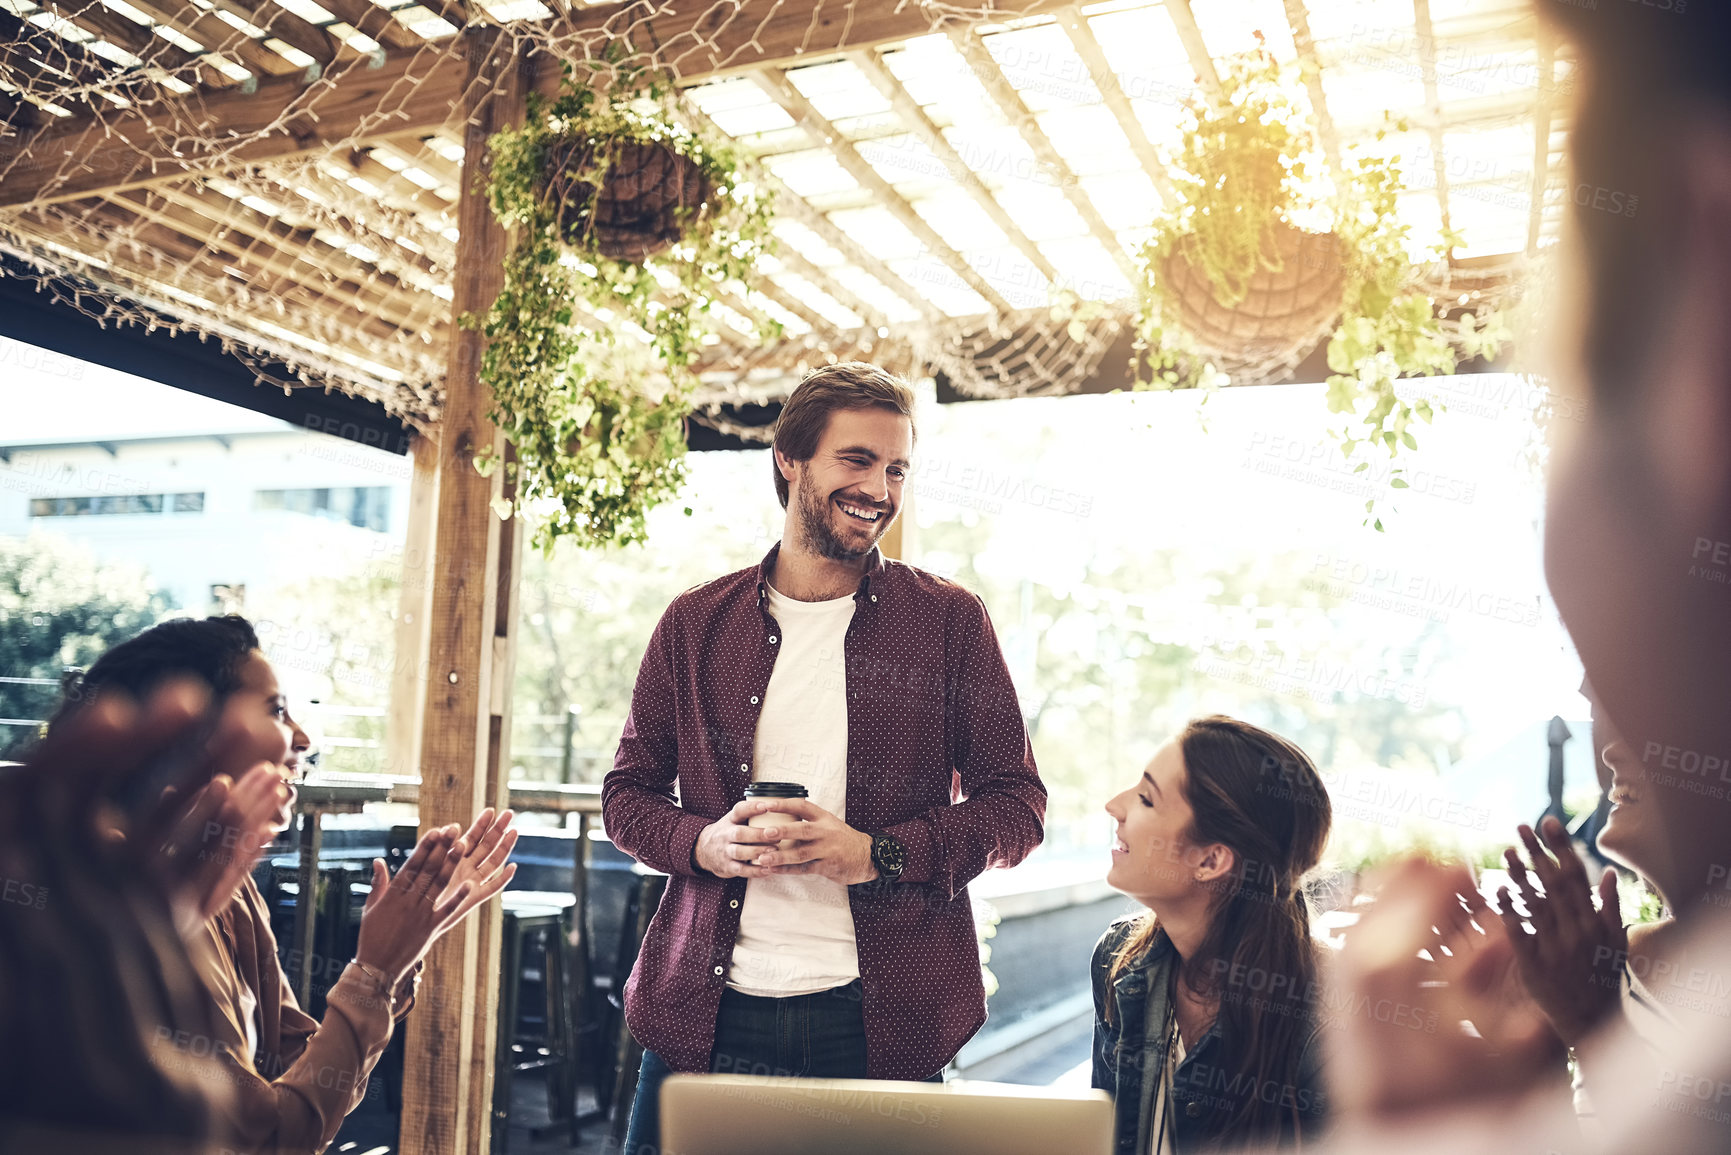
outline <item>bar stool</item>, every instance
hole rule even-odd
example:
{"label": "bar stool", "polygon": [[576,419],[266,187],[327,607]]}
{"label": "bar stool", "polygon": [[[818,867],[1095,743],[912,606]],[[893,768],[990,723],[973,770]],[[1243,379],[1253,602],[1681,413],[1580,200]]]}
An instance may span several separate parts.
{"label": "bar stool", "polygon": [[[575,897],[567,892],[506,891],[502,893],[501,976],[494,1082],[492,1143],[495,1150],[506,1149],[513,1072],[540,1070],[546,1072],[550,1123],[530,1129],[537,1136],[563,1128],[574,1143],[576,1124],[576,1050],[571,1013],[569,938]],[[525,1006],[522,988],[526,981],[540,986],[540,998]]]}
{"label": "bar stool", "polygon": [[624,988],[638,957],[649,926],[665,893],[668,876],[636,862],[631,869],[638,882],[628,895],[615,956],[612,983],[608,992],[607,1029],[604,1039],[612,1041],[603,1056],[606,1066],[597,1082],[597,1095],[607,1097],[600,1105],[603,1111],[612,1110],[610,1136],[615,1150],[623,1144],[644,1049],[630,1033],[624,1014]]}

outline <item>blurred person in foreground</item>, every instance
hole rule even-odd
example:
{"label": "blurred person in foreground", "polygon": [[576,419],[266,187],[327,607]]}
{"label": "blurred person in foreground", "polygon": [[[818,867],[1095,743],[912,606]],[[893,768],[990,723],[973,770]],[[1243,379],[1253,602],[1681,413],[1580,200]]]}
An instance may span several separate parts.
{"label": "blurred person in foreground", "polygon": [[1319,945],[1312,937],[1303,877],[1317,865],[1330,830],[1333,809],[1320,775],[1301,749],[1276,735],[1229,717],[1198,718],[1158,750],[1134,784],[1107,803],[1117,831],[1107,882],[1150,908],[1113,924],[1095,947],[1092,970],[1095,1007],[1092,1084],[1113,1094],[1117,1113],[1115,1155],[1172,1155],[1258,1141],[1300,1144],[1316,1140],[1328,1113],[1321,1077],[1322,1044],[1317,1002]]}
{"label": "blurred person in foreground", "polygon": [[230,1108],[230,1085],[210,1059],[172,1054],[172,1040],[210,1037],[212,1013],[187,941],[204,924],[210,893],[232,886],[252,860],[224,849],[223,831],[238,831],[240,845],[265,840],[287,790],[261,770],[279,738],[265,720],[227,706],[204,680],[191,676],[166,680],[141,700],[115,688],[87,700],[29,752],[25,763],[0,769],[0,1063],[0,1150],[165,1155],[209,1151],[217,1115]]}
{"label": "blurred person in foreground", "polygon": [[251,765],[234,790],[269,790],[272,801],[262,827],[224,828],[206,854],[233,862],[231,869],[209,876],[196,904],[203,920],[183,928],[192,965],[208,998],[208,1029],[160,1036],[155,1059],[170,1069],[209,1055],[220,1064],[229,1092],[216,1103],[214,1132],[229,1152],[321,1152],[366,1093],[370,1072],[413,1002],[422,959],[434,941],[505,886],[516,869],[505,862],[516,839],[509,813],[484,812],[463,838],[455,824],[428,831],[393,879],[377,858],[356,954],[329,990],[323,1023],[302,1012],[278,960],[267,907],[249,873],[265,846],[293,820],[295,779],[310,742],[295,721],[251,624],[239,616],[165,622],[109,650],[88,670],[48,729],[50,738],[77,717],[91,697],[117,690],[142,699],[171,678],[192,676],[210,688],[225,715],[243,719],[254,740]]}
{"label": "blurred person in foreground", "polygon": [[[1675,925],[1664,933],[1699,969],[1694,1001],[1667,1006],[1677,1025],[1653,1048],[1616,1015],[1577,1048],[1600,1126],[1583,1140],[1568,1109],[1518,1099],[1528,1080],[1520,1038],[1504,1047],[1464,1034],[1414,1041],[1365,1018],[1349,1019],[1335,1072],[1339,1095],[1365,1148],[1557,1150],[1579,1145],[1616,1152],[1731,1151],[1731,928],[1721,899],[1731,847],[1731,502],[1731,215],[1731,4],[1538,1],[1542,14],[1579,49],[1582,100],[1572,120],[1567,286],[1581,299],[1556,311],[1563,337],[1553,387],[1591,400],[1583,420],[1557,423],[1546,526],[1547,579],[1597,697],[1649,771],[1639,804],[1659,832],[1645,868],[1673,889]],[[1358,995],[1397,997],[1418,992],[1455,1018],[1490,1021],[1484,1005],[1500,998],[1469,966],[1448,986],[1419,986],[1432,968],[1416,955],[1464,918],[1476,922],[1466,871],[1413,862],[1399,868],[1342,953],[1342,969]],[[1545,910],[1529,908],[1518,931],[1546,941],[1554,930]],[[1610,189],[1639,200],[1634,216],[1598,211]],[[1558,886],[1585,887],[1585,875]]]}

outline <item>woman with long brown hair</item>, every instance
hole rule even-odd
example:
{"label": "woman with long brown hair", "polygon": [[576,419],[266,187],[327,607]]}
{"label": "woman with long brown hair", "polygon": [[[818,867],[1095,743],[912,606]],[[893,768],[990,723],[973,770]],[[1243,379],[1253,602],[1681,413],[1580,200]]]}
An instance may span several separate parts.
{"label": "woman with long brown hair", "polygon": [[1293,1143],[1315,1139],[1326,1116],[1316,999],[1318,967],[1302,879],[1318,863],[1331,827],[1331,807],[1325,786],[1310,759],[1293,743],[1242,721],[1216,715],[1194,720],[1158,750],[1133,785],[1106,804],[1118,827],[1108,882],[1150,908],[1109,928],[1095,948],[1092,971],[1096,1014],[1092,1085],[1112,1092],[1117,1106],[1115,1155],[1170,1155],[1248,1143]]}

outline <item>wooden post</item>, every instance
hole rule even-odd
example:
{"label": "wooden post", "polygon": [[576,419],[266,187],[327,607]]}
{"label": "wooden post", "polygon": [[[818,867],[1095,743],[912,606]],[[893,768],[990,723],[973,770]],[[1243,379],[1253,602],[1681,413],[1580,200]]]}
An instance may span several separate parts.
{"label": "wooden post", "polygon": [[420,435],[412,441],[409,454],[413,469],[410,485],[398,610],[394,632],[394,658],[386,720],[385,764],[377,768],[394,775],[419,776],[420,745],[427,687],[433,544],[437,506],[438,443]]}
{"label": "wooden post", "polygon": [[[491,508],[504,493],[503,469],[483,478],[473,465],[482,450],[505,451],[501,434],[486,418],[491,399],[479,378],[481,334],[453,324],[439,446],[434,542],[428,565],[431,579],[429,661],[421,739],[420,829],[456,822],[466,825],[480,808],[507,802],[510,684],[520,535]],[[430,953],[420,999],[409,1021],[400,1148],[404,1155],[484,1155],[488,1151],[494,1029],[499,983],[500,904],[491,903],[444,937]],[[506,236],[492,218],[485,199],[489,135],[522,118],[525,98],[524,70],[508,36],[478,25],[462,33],[468,78],[463,99],[467,115],[452,316],[484,314],[501,287]]]}

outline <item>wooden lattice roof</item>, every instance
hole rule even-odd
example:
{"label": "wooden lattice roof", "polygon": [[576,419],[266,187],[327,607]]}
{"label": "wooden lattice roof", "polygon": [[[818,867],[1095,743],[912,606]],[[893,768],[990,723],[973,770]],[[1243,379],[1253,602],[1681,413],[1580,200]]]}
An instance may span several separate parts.
{"label": "wooden lattice roof", "polygon": [[[1460,263],[1482,270],[1516,267],[1554,235],[1565,199],[1559,158],[1569,76],[1524,0],[1122,0],[1091,4],[901,5],[875,0],[681,0],[591,7],[553,0],[0,0],[0,247],[96,289],[80,306],[150,323],[181,324],[288,359],[312,380],[376,399],[418,425],[437,420],[448,331],[461,164],[470,141],[456,115],[467,74],[461,28],[497,23],[535,52],[543,87],[566,60],[621,43],[671,69],[685,88],[688,111],[755,152],[778,195],[779,253],[719,302],[726,325],[706,368],[717,398],[773,399],[800,364],[830,353],[905,360],[1015,326],[1040,340],[1053,287],[1125,306],[1137,249],[1172,192],[1164,174],[1186,98],[1219,84],[1220,60],[1261,44],[1299,68],[1329,160],[1362,146],[1400,155],[1413,187],[1400,206],[1418,244],[1458,229]],[[1052,381],[997,382],[1005,391],[1056,388],[1093,368],[1116,320],[1071,350],[1056,326]],[[782,321],[787,338],[769,349],[755,339],[754,314]]]}

